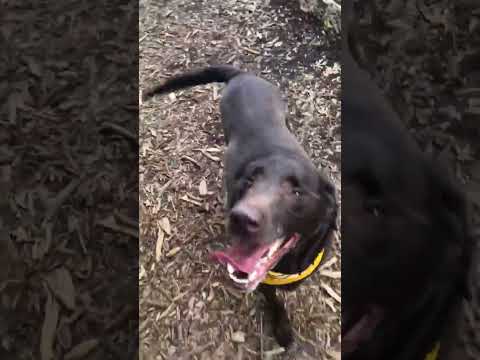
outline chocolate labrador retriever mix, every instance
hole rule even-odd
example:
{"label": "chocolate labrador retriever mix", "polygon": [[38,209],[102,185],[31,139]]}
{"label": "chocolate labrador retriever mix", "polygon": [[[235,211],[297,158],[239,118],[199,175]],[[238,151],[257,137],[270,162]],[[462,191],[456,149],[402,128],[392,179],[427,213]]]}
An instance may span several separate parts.
{"label": "chocolate labrador retriever mix", "polygon": [[348,35],[343,45],[342,72],[342,262],[342,360],[437,360],[441,337],[446,327],[448,315],[466,293],[466,281],[472,245],[467,229],[465,201],[462,194],[435,163],[423,154],[388,103],[369,77],[358,65],[352,57]]}
{"label": "chocolate labrador retriever mix", "polygon": [[276,286],[291,290],[316,270],[336,227],[337,205],[334,186],[313,164],[302,147],[285,125],[286,105],[275,86],[259,77],[231,66],[224,65],[210,67],[176,76],[144,93],[143,98],[192,86],[216,82],[226,82],[220,105],[224,133],[227,147],[224,160],[228,218],[227,230],[230,244],[226,249],[214,252],[211,257],[223,265],[234,286],[249,293],[259,287],[267,299],[267,305],[272,314],[274,334],[279,344],[288,348],[293,342],[292,329],[284,306],[276,296]]}

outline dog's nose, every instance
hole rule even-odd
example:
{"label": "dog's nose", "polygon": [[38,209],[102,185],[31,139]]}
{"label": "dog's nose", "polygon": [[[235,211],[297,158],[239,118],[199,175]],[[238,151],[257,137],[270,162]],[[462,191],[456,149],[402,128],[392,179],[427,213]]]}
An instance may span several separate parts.
{"label": "dog's nose", "polygon": [[232,209],[230,216],[230,225],[234,230],[247,233],[252,234],[259,232],[260,228],[260,224],[262,216],[259,210],[253,208],[240,206]]}

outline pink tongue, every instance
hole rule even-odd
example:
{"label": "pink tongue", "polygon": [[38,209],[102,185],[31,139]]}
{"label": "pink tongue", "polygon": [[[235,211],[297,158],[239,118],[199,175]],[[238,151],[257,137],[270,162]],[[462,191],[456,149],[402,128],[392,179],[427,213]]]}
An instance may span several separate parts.
{"label": "pink tongue", "polygon": [[252,250],[244,248],[240,246],[233,246],[223,251],[217,251],[212,254],[213,258],[223,264],[229,263],[237,270],[241,271],[245,273],[250,273],[254,270],[255,266],[261,258],[268,250],[273,244],[266,244],[255,248]]}

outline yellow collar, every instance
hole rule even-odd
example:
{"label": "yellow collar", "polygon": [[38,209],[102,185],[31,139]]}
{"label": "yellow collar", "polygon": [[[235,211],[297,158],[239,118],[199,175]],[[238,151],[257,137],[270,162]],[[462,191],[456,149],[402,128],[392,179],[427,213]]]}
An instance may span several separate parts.
{"label": "yellow collar", "polygon": [[[322,249],[317,256],[312,264],[311,264],[303,271],[299,273],[295,274],[283,274],[278,272],[270,271],[267,273],[267,277],[261,282],[265,284],[277,286],[280,285],[285,285],[293,283],[301,280],[309,276],[317,269],[320,264],[324,254],[324,249]],[[428,360],[435,360],[433,359],[425,359]]]}
{"label": "yellow collar", "polygon": [[[276,286],[281,285],[285,285],[293,283],[301,280],[307,277],[313,273],[317,269],[321,262],[324,254],[324,249],[322,249],[317,256],[312,264],[311,264],[303,271],[299,273],[295,274],[284,274],[277,272],[269,271],[266,278],[261,282],[265,284]],[[425,360],[437,360],[439,352],[440,346],[440,342],[437,342],[432,350],[426,355]]]}
{"label": "yellow collar", "polygon": [[430,352],[426,355],[425,360],[436,360],[438,357],[438,355],[440,347],[440,342],[437,342],[431,352]]}

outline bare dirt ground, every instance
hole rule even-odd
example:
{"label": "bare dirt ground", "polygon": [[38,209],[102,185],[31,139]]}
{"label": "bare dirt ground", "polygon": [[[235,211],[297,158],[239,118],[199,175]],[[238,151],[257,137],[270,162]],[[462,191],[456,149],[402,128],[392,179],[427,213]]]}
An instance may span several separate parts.
{"label": "bare dirt ground", "polygon": [[[140,257],[140,317],[141,359],[243,359],[278,358],[279,349],[263,316],[261,296],[255,294],[244,296],[223,285],[223,272],[207,260],[208,251],[216,243],[224,241],[222,175],[223,135],[221,131],[218,107],[221,86],[211,85],[178,92],[169,96],[154,99],[142,105],[140,131],[140,204],[141,226]],[[166,1],[152,0],[141,3],[140,59],[140,80],[142,89],[174,73],[214,63],[230,63],[252,71],[279,85],[289,101],[289,123],[317,165],[328,169],[336,184],[340,187],[340,105],[339,100],[340,72],[334,38],[322,33],[313,19],[296,10],[297,3],[286,1]],[[295,292],[284,296],[297,335],[303,345],[303,358],[339,359],[340,309],[340,246],[338,238],[333,250],[320,271]]]}

